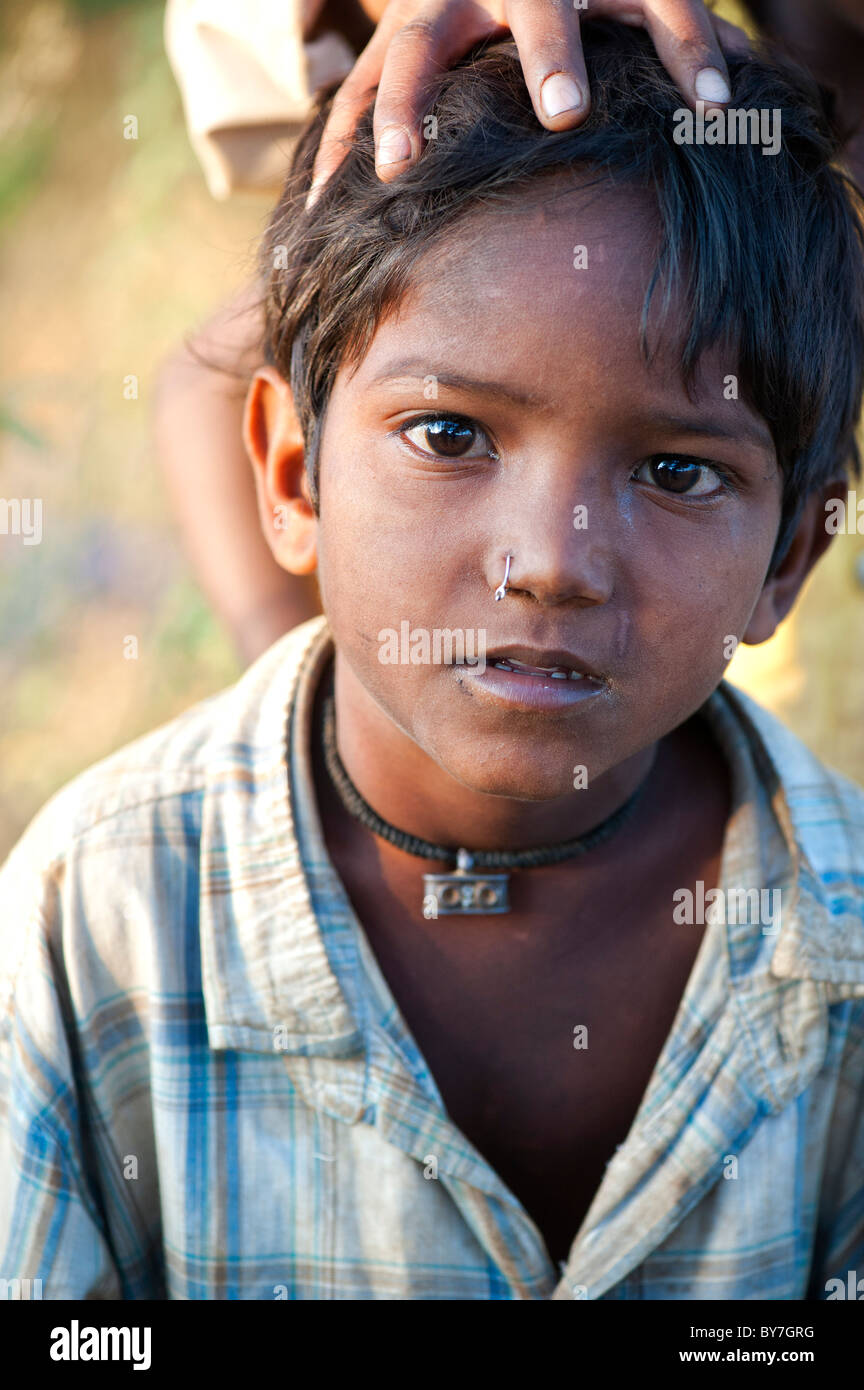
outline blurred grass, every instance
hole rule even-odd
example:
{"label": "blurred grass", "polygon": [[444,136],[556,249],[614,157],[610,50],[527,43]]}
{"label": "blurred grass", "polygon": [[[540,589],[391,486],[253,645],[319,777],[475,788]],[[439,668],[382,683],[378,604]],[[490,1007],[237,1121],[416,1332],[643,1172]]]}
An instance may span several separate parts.
{"label": "blurred grass", "polygon": [[[162,0],[6,1],[0,26],[0,496],[43,500],[43,542],[29,547],[13,535],[0,538],[0,857],[49,795],[82,768],[232,681],[239,670],[232,649],[192,579],[170,514],[150,440],[153,377],[161,358],[199,320],[246,278],[267,209],[262,200],[238,198],[218,206],[210,199],[186,137],[179,97],[162,48]],[[864,592],[855,585],[854,566],[864,538],[839,536],[794,617],[761,649],[740,649],[730,674],[776,709],[828,762],[864,782]],[[139,139],[123,140],[123,119],[137,116]],[[138,400],[124,399],[123,381],[138,376]],[[127,660],[128,637],[137,638],[138,657]]]}
{"label": "blurred grass", "polygon": [[[0,496],[43,499],[43,541],[29,547],[18,537],[0,535],[0,857],[48,795],[82,768],[236,678],[239,668],[231,647],[191,577],[169,512],[150,439],[153,378],[160,360],[201,317],[245,279],[266,207],[254,198],[216,206],[207,192],[186,137],[178,92],[163,52],[161,0],[127,3],[12,3],[0,17],[0,369]],[[139,139],[123,139],[124,116],[137,116]],[[138,376],[138,400],[124,399],[123,381]],[[138,658],[125,658],[130,635],[137,639]]]}
{"label": "blurred grass", "polygon": [[54,126],[48,121],[34,123],[0,146],[0,225],[14,216],[17,209],[39,185],[49,164],[53,147]]}

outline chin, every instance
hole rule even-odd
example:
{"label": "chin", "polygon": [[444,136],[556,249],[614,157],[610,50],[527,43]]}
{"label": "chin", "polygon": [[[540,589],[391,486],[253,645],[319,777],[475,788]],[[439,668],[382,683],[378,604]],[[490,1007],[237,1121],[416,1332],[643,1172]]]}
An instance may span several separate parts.
{"label": "chin", "polygon": [[574,792],[572,774],[566,765],[557,760],[554,767],[542,767],[535,763],[528,767],[520,767],[518,763],[496,761],[480,762],[468,755],[464,761],[449,760],[440,764],[446,772],[462,785],[472,792],[530,802],[546,802],[566,797]]}

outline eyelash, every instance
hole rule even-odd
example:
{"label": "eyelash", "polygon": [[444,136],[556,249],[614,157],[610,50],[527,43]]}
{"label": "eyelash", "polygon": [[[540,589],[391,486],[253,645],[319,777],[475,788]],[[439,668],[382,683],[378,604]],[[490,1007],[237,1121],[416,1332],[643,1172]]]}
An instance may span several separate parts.
{"label": "eyelash", "polygon": [[738,493],[738,481],[731,472],[715,461],[670,450],[653,454],[639,463],[630,477],[634,478],[645,467],[655,462],[674,460],[707,469],[717,477],[720,487],[709,493],[699,494],[683,492],[679,493],[665,489],[655,484],[652,490],[668,497],[679,497],[696,499],[707,501],[721,491],[732,494]]}
{"label": "eyelash", "polygon": [[[498,461],[500,457],[494,446],[490,433],[476,421],[471,418],[455,412],[430,412],[403,422],[393,433],[399,437],[405,438],[409,431],[443,421],[460,424],[472,429],[488,441],[491,447],[485,457]],[[443,463],[457,465],[464,460],[476,462],[478,456],[455,455],[450,457],[425,451],[408,439],[404,441],[419,453]]]}
{"label": "eyelash", "polygon": [[[470,417],[454,412],[430,412],[403,422],[393,433],[404,440],[409,431],[443,421],[457,423],[473,429],[488,441],[491,447],[485,457],[497,461],[500,457],[494,446],[490,433],[481,425]],[[736,477],[720,464],[699,457],[673,451],[654,453],[639,462],[630,478],[634,478],[645,467],[658,461],[671,459],[709,469],[717,476],[724,491],[731,493],[738,492]],[[425,451],[406,438],[407,444],[428,458],[454,465],[467,458],[472,461],[471,456],[461,455],[447,456]],[[686,497],[694,495],[685,492],[679,493],[664,489],[655,484],[654,490],[668,497]],[[694,494],[707,498],[715,494]]]}

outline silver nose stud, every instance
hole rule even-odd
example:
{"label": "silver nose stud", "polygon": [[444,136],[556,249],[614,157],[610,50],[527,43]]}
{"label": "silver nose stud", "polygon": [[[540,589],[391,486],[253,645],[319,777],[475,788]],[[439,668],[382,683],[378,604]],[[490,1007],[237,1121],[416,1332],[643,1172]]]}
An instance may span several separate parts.
{"label": "silver nose stud", "polygon": [[504,578],[500,586],[495,590],[494,597],[495,601],[499,601],[505,597],[508,589],[508,583],[509,579],[512,555],[508,554],[506,557],[506,561]]}

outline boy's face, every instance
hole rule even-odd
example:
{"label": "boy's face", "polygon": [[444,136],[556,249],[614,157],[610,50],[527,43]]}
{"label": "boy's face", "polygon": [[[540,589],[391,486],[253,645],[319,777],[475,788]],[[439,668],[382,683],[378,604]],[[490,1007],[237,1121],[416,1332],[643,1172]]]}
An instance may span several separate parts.
{"label": "boy's face", "polygon": [[[656,252],[657,223],[651,204],[638,190],[604,188],[570,192],[549,204],[481,211],[427,257],[411,291],[378,330],[360,366],[340,368],[326,414],[320,450],[319,581],[340,659],[340,697],[354,703],[365,726],[388,717],[457,782],[475,790],[534,801],[571,792],[574,766],[586,766],[589,785],[684,722],[720,681],[736,639],[763,640],[777,619],[764,585],[780,519],[781,479],[769,431],[735,392],[736,361],[716,350],[702,362],[696,400],[689,399],[680,379],[673,313],[653,365],[646,366],[639,345],[640,315]],[[407,622],[411,629],[485,632],[486,667],[382,662],[382,632]],[[573,680],[496,668],[501,651],[529,666],[586,669],[596,677]],[[508,595],[495,603],[508,552],[513,556]]]}

